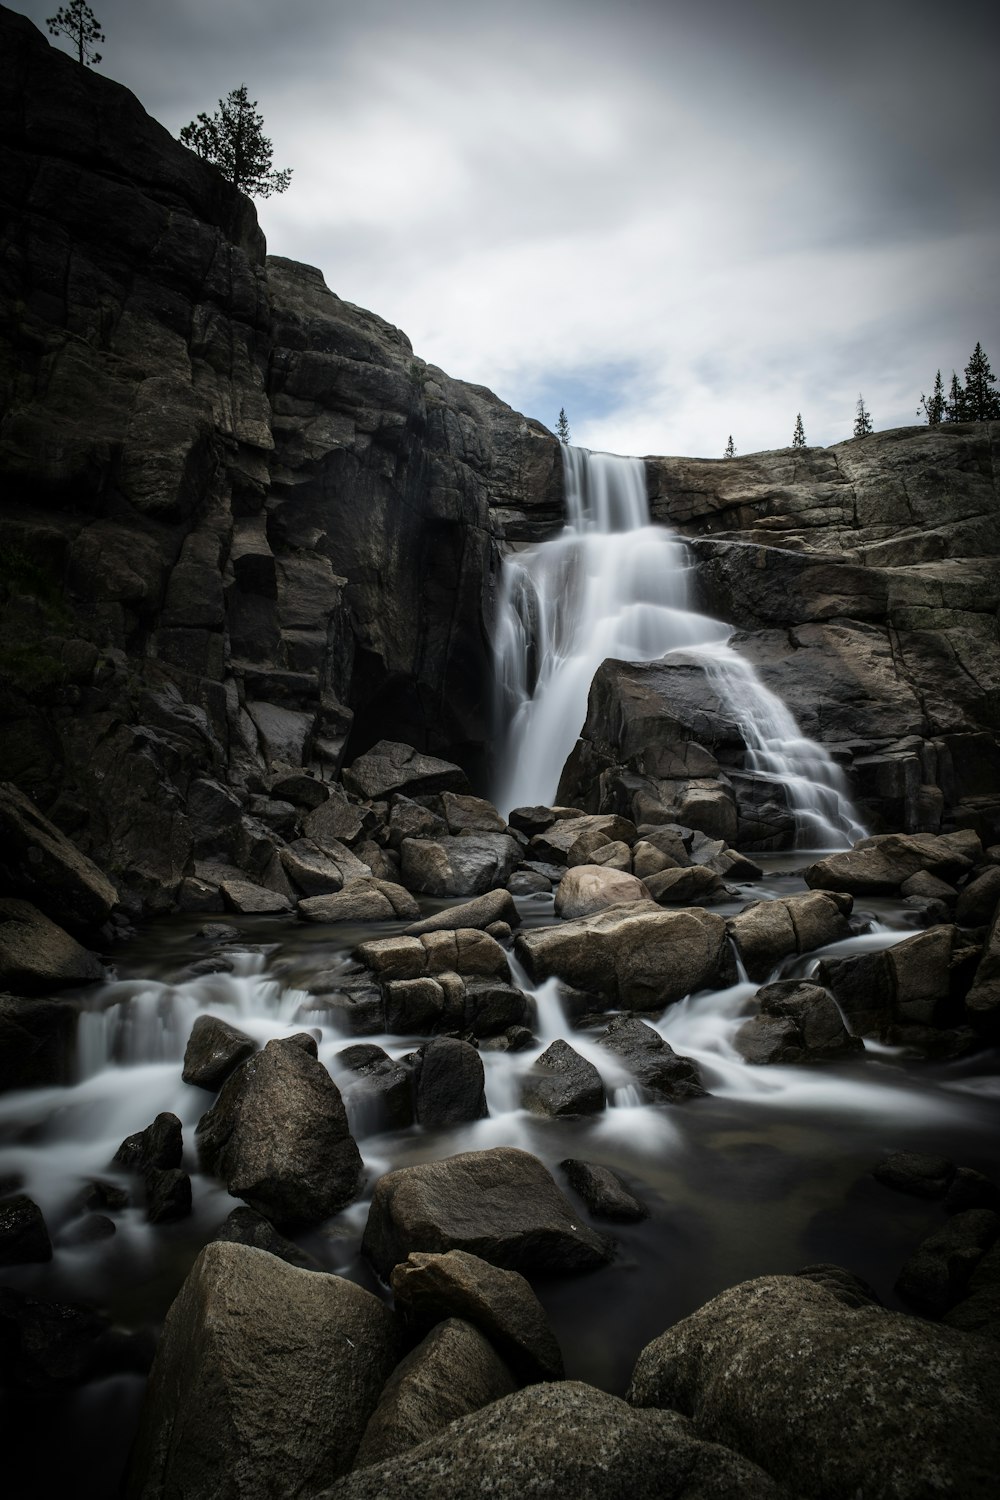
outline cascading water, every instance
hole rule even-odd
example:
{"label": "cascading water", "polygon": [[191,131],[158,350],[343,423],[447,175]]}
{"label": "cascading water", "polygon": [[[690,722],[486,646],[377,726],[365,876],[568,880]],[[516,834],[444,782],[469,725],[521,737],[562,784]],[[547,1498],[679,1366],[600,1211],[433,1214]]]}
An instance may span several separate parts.
{"label": "cascading water", "polygon": [[850,803],[842,774],[823,748],[805,737],[781,700],[761,683],[752,667],[728,644],[733,627],[694,612],[689,603],[689,562],[684,544],[662,527],[650,524],[643,461],[563,446],[568,522],[560,536],[510,556],[505,563],[495,648],[499,722],[507,724],[499,765],[496,805],[502,809],[554,801],[560,773],[584,723],[591,681],[602,661],[611,658],[647,663],[680,651],[700,658],[713,687],[742,731],[748,767],[760,777],[781,784],[795,819],[797,845],[820,849],[843,848],[866,833]]}

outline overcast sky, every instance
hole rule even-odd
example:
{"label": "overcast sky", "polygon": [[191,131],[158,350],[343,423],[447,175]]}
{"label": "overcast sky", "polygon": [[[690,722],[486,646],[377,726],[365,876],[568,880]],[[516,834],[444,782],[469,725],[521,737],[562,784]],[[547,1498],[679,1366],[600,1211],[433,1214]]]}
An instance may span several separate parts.
{"label": "overcast sky", "polygon": [[[295,169],[288,194],[257,204],[270,251],[320,266],[332,291],[404,328],[418,354],[457,377],[489,386],[514,407],[551,425],[565,405],[575,443],[619,452],[720,456],[730,432],[740,453],[788,445],[799,410],[811,444],[848,438],[861,391],[879,429],[910,424],[937,368],[962,371],[978,338],[1000,373],[1000,197],[996,118],[1000,9],[995,0],[842,0],[824,5],[763,0],[506,0],[504,7],[468,0],[94,0],[107,37],[101,71],[132,88],[150,113],[174,132],[243,81],[260,104],[277,166]],[[58,0],[15,5],[42,26]]]}

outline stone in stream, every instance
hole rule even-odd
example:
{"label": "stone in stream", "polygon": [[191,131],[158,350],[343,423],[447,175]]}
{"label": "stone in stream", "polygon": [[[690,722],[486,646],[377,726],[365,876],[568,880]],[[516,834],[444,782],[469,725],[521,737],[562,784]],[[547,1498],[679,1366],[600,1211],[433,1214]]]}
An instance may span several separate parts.
{"label": "stone in stream", "polygon": [[38,1205],[26,1194],[17,1194],[0,1200],[0,1267],[49,1261],[52,1257],[52,1246],[44,1218]]}
{"label": "stone in stream", "polygon": [[556,891],[554,907],[556,915],[568,920],[584,916],[611,907],[638,901],[648,901],[651,894],[642,880],[625,871],[591,863],[581,863],[567,870]]}
{"label": "stone in stream", "polygon": [[912,876],[923,870],[950,883],[968,872],[982,855],[982,845],[974,833],[964,830],[946,835],[887,833],[859,840],[850,851],[828,855],[805,870],[803,874],[806,884],[813,888],[864,895],[893,894]]}
{"label": "stone in stream", "polygon": [[348,880],[341,890],[330,894],[307,897],[298,902],[298,914],[308,921],[325,923],[389,921],[412,918],[419,915],[419,907],[407,890],[393,882],[366,876]]}
{"label": "stone in stream", "polygon": [[280,1226],[317,1224],[345,1206],[356,1195],[362,1180],[362,1160],[349,1130],[342,1098],[325,1067],[315,1057],[315,1043],[310,1037],[311,1053],[292,1038],[274,1040],[230,1075],[213,1107],[203,1116],[197,1128],[197,1147],[202,1169],[222,1179],[231,1192]]}
{"label": "stone in stream", "polygon": [[113,1159],[114,1164],[128,1171],[144,1173],[154,1170],[168,1170],[180,1167],[183,1153],[182,1128],[180,1118],[169,1112],[161,1112],[146,1129],[126,1138],[119,1147]]}
{"label": "stone in stream", "polygon": [[202,1250],[167,1315],[143,1405],[124,1492],[128,1500],[148,1500],[173,1495],[189,1500],[216,1500],[225,1494],[256,1499],[281,1494],[312,1495],[349,1469],[385,1381],[397,1361],[401,1346],[394,1317],[376,1297],[338,1276],[292,1268],[273,1254],[239,1244],[212,1242]]}
{"label": "stone in stream", "polygon": [[256,1051],[256,1043],[247,1035],[220,1018],[208,1015],[200,1015],[195,1020],[185,1050],[182,1077],[184,1082],[214,1092],[218,1090],[232,1071]]}
{"label": "stone in stream", "polygon": [[971,1209],[956,1214],[946,1225],[923,1240],[904,1265],[895,1284],[896,1291],[908,1302],[928,1316],[939,1317],[963,1298],[970,1278],[976,1267],[1000,1235],[1000,1215],[985,1209]]}
{"label": "stone in stream", "polygon": [[421,1331],[448,1317],[462,1318],[481,1330],[522,1382],[563,1379],[564,1370],[562,1354],[547,1317],[529,1282],[516,1271],[501,1269],[478,1256],[458,1249],[443,1254],[414,1252],[394,1267],[390,1279],[397,1312],[408,1327]]}
{"label": "stone in stream", "polygon": [[851,929],[847,917],[851,909],[851,898],[840,893],[812,892],[805,895],[752,902],[727,922],[729,933],[736,944],[749,978],[759,981],[769,977],[781,959],[793,954],[804,953],[851,936]]}
{"label": "stone in stream", "polygon": [[387,1461],[435,1435],[453,1421],[516,1391],[517,1381],[490,1343],[474,1325],[457,1318],[450,1318],[436,1325],[415,1349],[396,1367],[383,1389],[377,1407],[366,1428],[354,1461],[355,1471]]}
{"label": "stone in stream", "polygon": [[233,1210],[211,1238],[217,1242],[238,1244],[262,1250],[300,1269],[319,1271],[323,1269],[316,1260],[291,1240],[280,1233],[266,1217],[245,1205],[241,1205]]}
{"label": "stone in stream", "polygon": [[75,1075],[76,1057],[75,1041],[79,1014],[77,1005],[68,1000],[34,999],[0,994],[0,1093],[18,1089],[68,1084]]}
{"label": "stone in stream", "polygon": [[921,1153],[896,1152],[885,1158],[872,1169],[872,1175],[883,1185],[912,1196],[929,1199],[936,1199],[944,1197],[955,1175],[955,1164],[945,1158]]}
{"label": "stone in stream", "polygon": [[387,1278],[393,1267],[414,1251],[466,1250],[502,1267],[533,1273],[579,1272],[607,1263],[611,1258],[610,1246],[581,1221],[544,1166],[533,1155],[515,1148],[499,1147],[405,1167],[385,1174],[376,1184],[363,1240],[363,1250],[380,1276]]}
{"label": "stone in stream", "polygon": [[406,936],[419,936],[426,933],[445,930],[486,928],[496,922],[504,922],[513,927],[520,924],[520,915],[509,890],[497,888],[459,905],[450,907],[410,925],[403,931]]}
{"label": "stone in stream", "polygon": [[649,1217],[649,1209],[633,1195],[619,1175],[603,1165],[572,1159],[565,1159],[559,1164],[571,1187],[582,1199],[591,1213],[596,1217],[619,1222],[635,1222]]}
{"label": "stone in stream", "polygon": [[945,1196],[944,1205],[946,1213],[952,1214],[975,1208],[989,1209],[994,1212],[1000,1212],[1000,1187],[986,1175],[973,1169],[961,1167],[956,1169]]}
{"label": "stone in stream", "polygon": [[601,1112],[605,1106],[604,1083],[596,1067],[562,1039],[555,1041],[540,1055],[522,1081],[521,1094],[522,1107],[533,1113],[548,1115],[555,1118],[574,1118]]}
{"label": "stone in stream", "polygon": [[575,1380],[528,1386],[448,1425],[434,1436],[390,1460],[357,1470],[314,1498],[320,1500],[460,1500],[489,1496],[499,1500],[519,1500],[528,1496],[578,1496],[582,1500],[710,1500],[785,1500],[785,1491],[757,1466],[722,1445],[702,1440],[691,1421],[677,1412],[634,1410],[617,1397]]}
{"label": "stone in stream", "polygon": [[475,928],[434,930],[419,937],[401,936],[371,940],[359,945],[354,954],[358,962],[371,969],[383,981],[412,978],[443,973],[506,979],[510,977],[507,955],[495,938]]}
{"label": "stone in stream", "polygon": [[418,1050],[413,1060],[413,1072],[416,1121],[425,1127],[442,1128],[473,1122],[488,1116],[483,1065],[476,1049],[468,1043],[451,1037],[438,1037]]}
{"label": "stone in stream", "polygon": [[798,980],[776,981],[758,990],[756,998],[760,1013],[744,1023],[733,1037],[733,1044],[747,1062],[756,1065],[775,1063],[795,1063],[828,1060],[863,1053],[863,1042],[847,1030],[837,1005],[827,990],[818,985]]}
{"label": "stone in stream", "polygon": [[626,1399],[638,1407],[686,1411],[702,1439],[722,1441],[775,1476],[787,1494],[809,1500],[864,1495],[920,1500],[945,1486],[954,1495],[985,1498],[994,1494],[1000,1459],[1000,1429],[995,1419],[995,1400],[1000,1378],[1000,1346],[872,1305],[854,1306],[807,1277],[765,1276],[728,1289],[649,1344],[639,1356]]}
{"label": "stone in stream", "polygon": [[92,983],[104,979],[104,967],[97,955],[89,951],[29,902],[4,896],[0,901],[0,986],[30,996],[73,985]]}
{"label": "stone in stream", "polygon": [[703,1096],[707,1093],[702,1084],[698,1066],[692,1059],[676,1054],[667,1042],[653,1028],[637,1018],[621,1016],[611,1021],[606,1032],[597,1041],[618,1057],[642,1088],[657,1100],[674,1103]]}
{"label": "stone in stream", "polygon": [[160,1169],[154,1168],[145,1174],[146,1204],[146,1215],[148,1222],[155,1224],[175,1222],[190,1215],[192,1208],[192,1186],[190,1177],[179,1168]]}
{"label": "stone in stream", "polygon": [[368,1134],[387,1129],[403,1129],[413,1123],[412,1068],[391,1058],[383,1049],[373,1044],[357,1044],[338,1051],[334,1060],[340,1091],[350,1117],[363,1119],[367,1128],[361,1133]]}

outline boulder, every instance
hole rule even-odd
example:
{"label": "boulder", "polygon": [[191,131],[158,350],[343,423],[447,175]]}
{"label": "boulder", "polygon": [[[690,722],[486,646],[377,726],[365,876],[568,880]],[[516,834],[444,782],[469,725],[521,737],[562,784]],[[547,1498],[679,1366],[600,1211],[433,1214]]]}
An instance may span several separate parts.
{"label": "boulder", "polygon": [[948,1027],[974,1015],[966,993],[973,978],[976,951],[953,924],[934,926],[881,951],[821,962],[818,977],[832,992],[851,1029],[858,1034],[889,1039],[902,1027]]}
{"label": "boulder", "polygon": [[395,792],[402,792],[411,797],[446,791],[469,792],[466,774],[456,765],[419,752],[407,744],[385,740],[381,740],[343,771],[343,782],[348,791],[362,799],[384,798]]}
{"label": "boulder", "polygon": [[521,846],[509,835],[500,832],[442,837],[436,840],[405,838],[400,845],[401,877],[408,889],[435,897],[466,897],[484,893],[506,884],[522,854]]}
{"label": "boulder", "polygon": [[233,1210],[217,1229],[212,1237],[213,1241],[241,1245],[262,1250],[297,1268],[318,1271],[322,1269],[314,1259],[291,1240],[280,1233],[268,1219],[247,1206],[241,1205]]}
{"label": "boulder", "polygon": [[760,989],[756,995],[760,1013],[746,1022],[734,1035],[733,1044],[747,1062],[754,1064],[783,1063],[791,1064],[840,1058],[863,1052],[863,1042],[847,1030],[837,1005],[827,990],[815,984],[796,980],[776,982]]}
{"label": "boulder", "polygon": [[171,1112],[161,1112],[146,1129],[126,1138],[119,1147],[113,1159],[114,1163],[126,1170],[143,1174],[155,1170],[167,1170],[180,1168],[183,1153],[182,1126],[180,1119]]}
{"label": "boulder", "polygon": [[276,914],[292,911],[292,902],[282,893],[266,888],[248,880],[226,877],[218,883],[227,910],[243,914]]}
{"label": "boulder", "polygon": [[850,910],[849,898],[818,892],[805,895],[753,902],[727,921],[728,930],[738,948],[748,975],[753,980],[767,979],[783,958],[796,953],[805,953],[850,936],[851,929],[846,917]]}
{"label": "boulder", "polygon": [[832,1500],[859,1494],[917,1500],[939,1491],[943,1482],[957,1495],[986,1497],[993,1491],[1000,1454],[1000,1432],[992,1417],[1000,1368],[1000,1347],[872,1305],[852,1307],[808,1277],[766,1276],[729,1289],[653,1341],[639,1355],[627,1397],[637,1407],[656,1407],[688,1413],[700,1438],[725,1443],[777,1477],[786,1492],[806,1500]]}
{"label": "boulder", "polygon": [[571,987],[598,994],[629,1009],[656,1010],[698,989],[724,987],[735,980],[735,966],[722,916],[699,909],[667,911],[651,903],[636,902],[555,926],[522,932],[515,940],[515,953],[536,983],[555,975]]}
{"label": "boulder", "polygon": [[0,896],[12,895],[24,898],[61,926],[81,936],[104,923],[119,899],[113,883],[55,827],[14,784],[5,781],[0,784]]}
{"label": "boulder", "polygon": [[959,895],[955,908],[955,921],[960,927],[986,927],[1000,908],[1000,867],[992,866],[980,873],[965,886]]}
{"label": "boulder", "polygon": [[50,1261],[52,1257],[52,1246],[43,1214],[37,1204],[24,1193],[0,1199],[0,1267]]}
{"label": "boulder", "polygon": [[125,1488],[128,1500],[183,1495],[186,1500],[214,1500],[225,1494],[254,1500],[285,1493],[312,1494],[349,1469],[384,1382],[398,1359],[399,1339],[393,1316],[379,1300],[349,1280],[290,1267],[274,1255],[241,1244],[213,1242],[201,1252],[168,1313],[144,1401]]}
{"label": "boulder", "polygon": [[910,1152],[896,1152],[888,1156],[872,1169],[872,1175],[883,1185],[912,1196],[928,1199],[943,1198],[955,1176],[956,1171],[955,1164],[942,1157]]}
{"label": "boulder", "polygon": [[619,1175],[605,1166],[574,1159],[566,1159],[559,1164],[571,1187],[582,1199],[591,1213],[596,1217],[619,1222],[635,1222],[647,1218],[650,1211],[629,1190]]}
{"label": "boulder", "polygon": [[86,949],[29,902],[13,898],[1,898],[0,903],[0,986],[29,996],[68,986],[95,982],[104,979],[104,968],[98,956]]}
{"label": "boulder", "polygon": [[635,1017],[620,1016],[613,1020],[598,1042],[622,1062],[642,1089],[652,1096],[654,1100],[675,1103],[703,1096],[707,1093],[702,1085],[698,1066],[693,1060],[676,1054],[667,1042],[650,1026]]}
{"label": "boulder", "polygon": [[362,1175],[361,1157],[349,1130],[341,1095],[324,1067],[310,1053],[292,1039],[271,1040],[262,1051],[242,1064],[228,1079],[214,1106],[203,1116],[197,1128],[198,1155],[202,1169],[224,1180],[229,1191],[281,1226],[317,1224],[346,1205],[358,1192]]}
{"label": "boulder", "polygon": [[413,1251],[467,1250],[496,1265],[525,1272],[554,1273],[581,1271],[606,1263],[612,1256],[608,1245],[578,1218],[544,1166],[533,1155],[517,1149],[502,1147],[414,1165],[388,1173],[376,1183],[363,1241],[363,1250],[383,1279]]}
{"label": "boulder", "polygon": [[512,928],[520,924],[520,916],[509,890],[499,888],[487,892],[467,902],[453,906],[413,923],[405,929],[405,935],[418,936],[426,933],[456,929],[486,928],[496,922],[505,922]]}
{"label": "boulder", "polygon": [[440,796],[439,802],[443,818],[449,832],[453,834],[466,833],[493,832],[503,833],[507,831],[507,825],[502,817],[491,803],[482,798],[445,791]]}
{"label": "boulder", "polygon": [[423,1330],[445,1318],[462,1318],[481,1330],[522,1382],[563,1379],[562,1353],[543,1309],[528,1281],[516,1271],[502,1269],[469,1252],[454,1250],[442,1254],[415,1252],[394,1267],[390,1278],[396,1309],[408,1327]]}
{"label": "boulder", "polygon": [[355,1135],[367,1135],[388,1129],[402,1129],[413,1123],[412,1068],[395,1060],[374,1044],[356,1044],[338,1052],[334,1060],[336,1079]]}
{"label": "boulder", "polygon": [[646,881],[650,896],[659,903],[665,905],[691,905],[703,900],[713,900],[724,893],[723,883],[718,874],[704,865],[697,864],[686,868],[663,869],[659,872],[648,877]]}
{"label": "boulder", "polygon": [[555,900],[555,914],[569,920],[612,907],[638,901],[648,901],[651,894],[642,880],[631,874],[608,866],[590,863],[580,863],[567,870],[556,891]]}
{"label": "boulder", "polygon": [[329,895],[340,891],[344,884],[344,876],[340,867],[311,840],[302,837],[281,849],[280,858],[283,869],[295,887],[306,897]]}
{"label": "boulder", "polygon": [[325,923],[387,921],[412,918],[419,915],[419,907],[407,890],[397,884],[372,877],[350,879],[340,891],[326,895],[309,897],[298,901],[298,913],[308,921]]}
{"label": "boulder", "polygon": [[968,872],[981,854],[979,839],[959,833],[944,835],[888,833],[862,839],[850,851],[830,855],[810,866],[802,873],[806,883],[814,889],[841,891],[864,895],[893,894],[911,877],[923,870],[949,883]]}
{"label": "boulder", "polygon": [[982,1030],[990,1040],[995,1040],[1000,1034],[1000,909],[998,909],[990,928],[979,963],[965,1001],[966,1012],[973,1025]]}
{"label": "boulder", "polygon": [[985,1209],[970,1209],[954,1215],[944,1227],[925,1238],[905,1263],[896,1282],[896,1289],[900,1296],[927,1316],[940,1317],[964,1297],[971,1275],[1000,1234],[1000,1215]]}
{"label": "boulder", "polygon": [[492,936],[475,928],[457,929],[445,928],[414,937],[403,935],[362,943],[355,951],[354,957],[383,980],[416,978],[426,974],[450,973],[509,979],[509,967],[506,953]]}
{"label": "boulder", "polygon": [[488,1115],[485,1091],[485,1075],[482,1062],[476,1049],[467,1042],[448,1037],[439,1037],[419,1049],[413,1062],[413,1074],[415,1094],[415,1117],[421,1125],[431,1128],[442,1128],[472,1122]]}
{"label": "boulder", "polygon": [[675,1412],[634,1411],[616,1397],[579,1382],[565,1381],[531,1387],[503,1398],[445,1427],[440,1433],[395,1458],[349,1474],[315,1500],[428,1500],[468,1500],[489,1495],[497,1500],[518,1500],[525,1496],[575,1495],[593,1500],[693,1500],[697,1496],[739,1497],[743,1500],[783,1500],[784,1493],[763,1471],[723,1446],[699,1440],[690,1422]]}
{"label": "boulder", "polygon": [[329,795],[311,810],[303,822],[303,833],[306,839],[311,840],[322,848],[332,842],[347,845],[353,844],[360,838],[365,826],[364,809],[350,801],[343,788],[337,783],[330,783],[328,789]]}
{"label": "boulder", "polygon": [[220,1088],[232,1071],[256,1051],[256,1043],[247,1035],[220,1018],[202,1014],[196,1018],[185,1050],[182,1076],[183,1082],[215,1092]]}
{"label": "boulder", "polygon": [[336,784],[322,781],[307,771],[293,767],[277,768],[271,780],[269,789],[272,796],[284,800],[311,811],[323,804],[331,795]]}
{"label": "boulder", "polygon": [[395,1457],[436,1434],[453,1421],[486,1406],[518,1389],[514,1376],[483,1334],[473,1324],[451,1317],[435,1326],[391,1374],[364,1434],[355,1459],[355,1471]]}
{"label": "boulder", "polygon": [[383,981],[384,1007],[384,1030],[394,1035],[432,1034],[462,1030],[465,1016],[465,990],[461,976],[445,973],[435,977],[428,976],[403,979],[388,979]]}
{"label": "boulder", "polygon": [[67,1000],[32,999],[0,994],[0,1093],[16,1089],[62,1085],[70,1082],[75,1070],[76,1057],[75,1042],[78,1014],[78,1006]]}
{"label": "boulder", "polygon": [[530,1112],[560,1118],[571,1118],[597,1113],[605,1108],[605,1093],[603,1081],[596,1067],[561,1039],[555,1041],[543,1052],[523,1079],[521,1089],[521,1104]]}
{"label": "boulder", "polygon": [[614,815],[600,814],[557,819],[544,830],[531,837],[529,847],[533,859],[563,865],[587,863],[594,849],[613,842],[622,842],[630,846],[636,839],[636,827],[630,820]]}
{"label": "boulder", "polygon": [[192,1184],[189,1176],[179,1168],[159,1169],[155,1168],[145,1174],[146,1220],[153,1224],[172,1223],[189,1216],[192,1210]]}

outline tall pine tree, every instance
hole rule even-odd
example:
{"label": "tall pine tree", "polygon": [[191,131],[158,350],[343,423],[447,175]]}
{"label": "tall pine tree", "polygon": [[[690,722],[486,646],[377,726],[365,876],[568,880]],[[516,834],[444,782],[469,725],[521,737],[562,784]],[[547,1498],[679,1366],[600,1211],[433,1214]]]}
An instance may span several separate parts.
{"label": "tall pine tree", "polygon": [[68,4],[59,8],[56,14],[45,21],[51,35],[65,35],[76,51],[80,65],[93,66],[101,62],[101,54],[95,50],[95,44],[106,40],[96,17],[84,0],[69,0]]}
{"label": "tall pine tree", "polygon": [[871,415],[865,406],[863,396],[859,394],[853,432],[853,437],[863,437],[869,435],[873,432],[873,425]]}
{"label": "tall pine tree", "polygon": [[568,420],[565,410],[561,406],[556,424],[556,434],[561,442],[565,444],[569,443],[571,434]]}
{"label": "tall pine tree", "polygon": [[964,392],[966,420],[980,421],[1000,420],[1000,392],[993,383],[995,379],[988,360],[978,340],[965,372],[965,387]]}
{"label": "tall pine tree", "polygon": [[917,416],[922,409],[925,414],[928,425],[938,425],[945,419],[946,402],[940,368],[936,374],[931,397],[927,397],[922,393],[917,413]]}
{"label": "tall pine tree", "polygon": [[732,458],[736,455],[736,451],[732,435],[730,434],[728,438],[727,444],[724,450],[724,458]]}
{"label": "tall pine tree", "polygon": [[957,375],[953,370],[950,384],[949,395],[945,403],[944,420],[948,422],[958,422],[967,420],[965,394],[958,379]]}
{"label": "tall pine tree", "polygon": [[802,420],[801,413],[797,413],[793,434],[792,446],[797,448],[806,446],[806,442]]}

